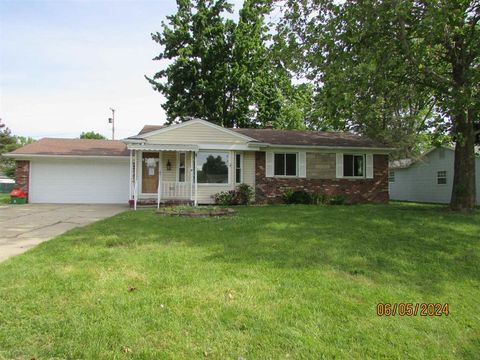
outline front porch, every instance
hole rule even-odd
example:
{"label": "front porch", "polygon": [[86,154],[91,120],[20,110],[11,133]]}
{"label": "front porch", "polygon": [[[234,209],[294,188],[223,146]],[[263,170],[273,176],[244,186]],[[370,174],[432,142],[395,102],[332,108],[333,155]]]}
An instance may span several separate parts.
{"label": "front porch", "polygon": [[198,188],[194,171],[196,158],[198,150],[196,146],[160,146],[156,145],[147,147],[143,146],[136,148],[133,145],[130,149],[130,188],[129,201],[135,210],[138,205],[155,205],[158,207],[163,203],[189,203],[196,206],[198,202],[197,198]]}

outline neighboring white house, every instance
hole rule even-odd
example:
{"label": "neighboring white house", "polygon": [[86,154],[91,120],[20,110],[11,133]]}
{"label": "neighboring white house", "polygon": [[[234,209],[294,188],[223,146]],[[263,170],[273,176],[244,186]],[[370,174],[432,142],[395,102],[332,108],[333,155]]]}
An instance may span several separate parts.
{"label": "neighboring white house", "polygon": [[[449,203],[451,198],[454,169],[454,150],[447,147],[439,147],[429,151],[416,160],[405,159],[394,161],[389,165],[389,189],[390,199],[397,200],[437,203]],[[480,158],[476,158],[476,202],[480,205]]]}

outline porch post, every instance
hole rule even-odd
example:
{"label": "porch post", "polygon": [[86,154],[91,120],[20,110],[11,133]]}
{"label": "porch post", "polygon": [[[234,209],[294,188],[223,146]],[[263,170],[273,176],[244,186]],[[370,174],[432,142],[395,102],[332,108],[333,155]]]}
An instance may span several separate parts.
{"label": "porch post", "polygon": [[133,150],[130,150],[130,157],[129,174],[129,200],[132,200],[132,191],[133,173]]}
{"label": "porch post", "polygon": [[196,207],[198,204],[198,187],[197,170],[196,172],[197,164],[197,153],[195,150],[194,155],[195,159],[194,164],[195,167],[194,170],[195,185],[194,183],[195,190],[194,205]]}
{"label": "porch post", "polygon": [[162,166],[162,152],[159,151],[159,155],[158,172],[158,178],[157,197],[157,209],[159,209],[160,205],[161,196],[161,192],[162,184],[161,179],[163,172],[162,170],[161,172]]}
{"label": "porch post", "polygon": [[134,172],[134,210],[138,209],[137,208],[138,194],[138,171],[139,165],[138,156],[139,152],[140,151],[136,150],[134,152],[134,165],[135,163]]}
{"label": "porch post", "polygon": [[190,159],[191,157],[190,166],[190,201],[193,201],[193,191],[194,167],[194,152],[192,151],[191,150],[191,154]]}

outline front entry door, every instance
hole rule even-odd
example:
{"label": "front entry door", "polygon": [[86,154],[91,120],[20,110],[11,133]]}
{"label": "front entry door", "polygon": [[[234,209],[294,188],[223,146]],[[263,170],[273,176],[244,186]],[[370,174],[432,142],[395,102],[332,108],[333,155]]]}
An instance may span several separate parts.
{"label": "front entry door", "polygon": [[159,177],[159,153],[153,153],[143,152],[142,155],[142,193],[155,193],[157,192]]}

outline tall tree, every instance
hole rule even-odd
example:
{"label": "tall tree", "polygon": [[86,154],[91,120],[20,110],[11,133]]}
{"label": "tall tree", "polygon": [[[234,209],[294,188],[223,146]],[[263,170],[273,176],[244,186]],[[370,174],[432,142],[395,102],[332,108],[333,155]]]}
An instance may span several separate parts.
{"label": "tall tree", "polygon": [[478,22],[480,18],[480,5],[478,0],[434,1],[368,1],[360,2],[349,0],[341,4],[328,0],[298,2],[288,0],[285,20],[280,28],[289,36],[293,65],[319,84],[318,91],[321,114],[335,127],[346,127],[394,142],[396,134],[401,134],[397,141],[409,140],[410,146],[419,140],[417,135],[433,124],[426,120],[436,119],[435,125],[455,141],[455,169],[451,205],[454,210],[471,209],[475,206],[475,176],[473,123],[478,122],[480,31]]}
{"label": "tall tree", "polygon": [[163,32],[153,34],[153,39],[163,47],[162,52],[155,60],[169,60],[168,66],[148,79],[155,89],[163,94],[167,100],[163,106],[166,111],[169,122],[180,121],[187,117],[197,117],[204,118],[217,124],[230,127],[255,127],[272,122],[276,127],[289,128],[304,127],[304,110],[308,105],[310,87],[306,86],[293,86],[289,73],[279,63],[277,55],[269,44],[271,40],[270,25],[266,19],[272,8],[272,0],[245,0],[239,13],[238,22],[223,17],[224,13],[231,12],[232,5],[223,0],[179,0],[177,14],[168,17],[168,24],[163,23]]}

